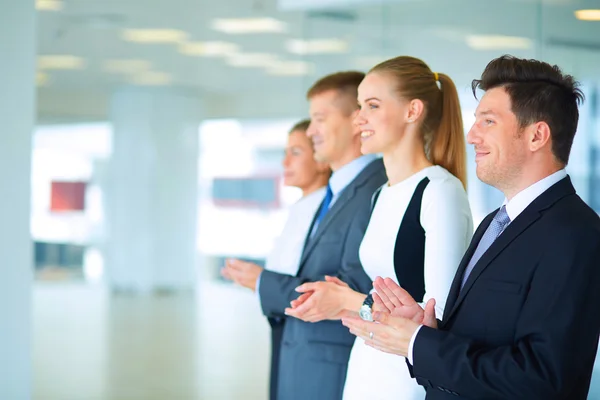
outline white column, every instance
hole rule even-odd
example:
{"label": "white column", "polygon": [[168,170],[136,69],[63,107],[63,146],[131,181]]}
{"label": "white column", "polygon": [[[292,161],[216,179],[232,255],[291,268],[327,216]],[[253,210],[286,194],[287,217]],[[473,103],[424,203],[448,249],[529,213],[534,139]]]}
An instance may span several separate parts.
{"label": "white column", "polygon": [[198,177],[198,132],[201,108],[197,98],[173,90],[146,88],[128,88],[115,93],[111,106],[111,121],[113,125],[113,154],[108,166],[105,186],[107,241],[105,245],[105,268],[107,280],[112,289],[119,291],[148,292],[160,290],[194,289],[196,278],[196,228]]}
{"label": "white column", "polygon": [[33,273],[32,258],[32,243],[30,233],[31,138],[35,115],[35,10],[33,1],[19,1],[1,0],[0,5],[0,123],[0,332],[0,399],[29,399],[31,395],[32,370],[31,363],[31,287]]}

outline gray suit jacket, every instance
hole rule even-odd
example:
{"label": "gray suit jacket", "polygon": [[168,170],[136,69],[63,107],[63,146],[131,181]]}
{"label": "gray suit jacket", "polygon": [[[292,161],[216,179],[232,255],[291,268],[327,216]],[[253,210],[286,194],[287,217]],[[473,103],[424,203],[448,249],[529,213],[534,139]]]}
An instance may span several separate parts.
{"label": "gray suit jacket", "polygon": [[[285,317],[284,311],[299,294],[294,289],[302,283],[323,280],[325,275],[337,276],[357,291],[368,294],[373,285],[360,264],[358,250],[370,218],[372,193],[387,181],[382,161],[378,159],[369,164],[344,190],[320,223],[313,237],[306,242],[297,277],[285,275],[266,270],[262,272],[259,288],[262,310],[267,317]],[[292,317],[287,317],[284,329],[279,366],[278,400],[306,399],[317,400],[330,400],[341,399],[350,351],[355,338],[339,321],[324,321],[316,323],[308,323]]]}

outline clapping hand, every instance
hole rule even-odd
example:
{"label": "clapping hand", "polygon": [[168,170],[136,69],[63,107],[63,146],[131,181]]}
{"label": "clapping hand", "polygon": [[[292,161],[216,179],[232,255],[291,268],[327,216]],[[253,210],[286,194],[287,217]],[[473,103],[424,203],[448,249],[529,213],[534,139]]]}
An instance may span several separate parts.
{"label": "clapping hand", "polygon": [[381,277],[377,277],[374,282],[374,287],[376,291],[373,295],[374,302],[380,307],[385,309],[391,316],[409,319],[419,324],[423,324],[437,329],[437,321],[435,317],[435,299],[430,299],[427,304],[425,310],[421,307],[407,291],[401,287],[393,280],[389,278],[382,279]]}
{"label": "clapping hand", "polygon": [[234,259],[226,260],[226,265],[221,271],[221,275],[225,278],[233,281],[239,285],[255,291],[257,281],[263,269],[263,268],[253,263]]}
{"label": "clapping hand", "polygon": [[367,345],[381,351],[407,357],[410,342],[414,334],[421,324],[433,328],[437,328],[437,321],[435,317],[435,299],[430,299],[424,309],[403,289],[391,279],[378,277],[374,282],[374,287],[376,291],[373,295],[375,306],[384,311],[374,311],[373,316],[373,322],[365,321],[357,317],[349,316],[342,318],[343,324],[349,328],[351,333],[363,339]]}
{"label": "clapping hand", "polygon": [[336,277],[325,276],[325,281],[311,282],[305,283],[297,287],[296,291],[302,293],[298,298],[290,303],[290,307],[285,309],[285,314],[302,320],[308,322],[317,322],[328,319],[339,319],[344,315],[346,315],[344,307],[344,296],[347,292],[352,291],[347,284]]}

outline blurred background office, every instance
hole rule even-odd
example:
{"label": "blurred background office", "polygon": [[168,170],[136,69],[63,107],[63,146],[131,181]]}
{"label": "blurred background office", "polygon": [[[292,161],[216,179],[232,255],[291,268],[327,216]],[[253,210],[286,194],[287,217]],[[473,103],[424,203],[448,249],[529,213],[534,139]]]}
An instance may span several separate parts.
{"label": "blurred background office", "polygon": [[[367,70],[381,60],[403,54],[422,58],[434,69],[451,75],[459,89],[467,130],[471,125],[476,104],[468,86],[492,58],[506,53],[556,63],[582,81],[585,101],[568,170],[581,197],[600,212],[600,0],[581,0],[117,0],[2,0],[0,16],[0,191],[0,398],[10,400],[109,400],[266,399],[268,390],[269,337],[267,325],[253,294],[219,279],[219,269],[227,257],[245,258],[262,264],[285,220],[287,207],[301,196],[300,191],[282,187],[281,166],[288,129],[307,114],[306,89],[321,75],[345,69]],[[469,194],[475,225],[502,201],[500,193],[476,180],[472,151],[469,147]],[[600,364],[589,397],[600,400]]]}

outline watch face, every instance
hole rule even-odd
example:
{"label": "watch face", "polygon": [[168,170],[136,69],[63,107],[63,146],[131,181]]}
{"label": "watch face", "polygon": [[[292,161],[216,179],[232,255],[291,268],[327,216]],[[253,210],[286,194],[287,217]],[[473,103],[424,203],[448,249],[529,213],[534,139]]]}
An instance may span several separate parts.
{"label": "watch face", "polygon": [[366,321],[373,321],[372,316],[372,314],[370,309],[366,307],[361,307],[359,314],[361,318],[362,319]]}

